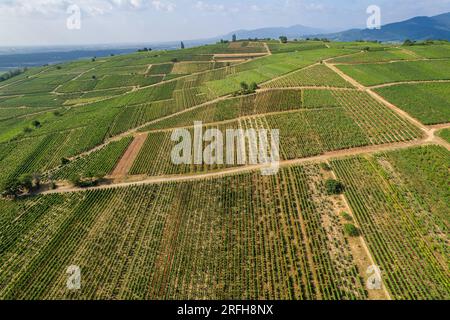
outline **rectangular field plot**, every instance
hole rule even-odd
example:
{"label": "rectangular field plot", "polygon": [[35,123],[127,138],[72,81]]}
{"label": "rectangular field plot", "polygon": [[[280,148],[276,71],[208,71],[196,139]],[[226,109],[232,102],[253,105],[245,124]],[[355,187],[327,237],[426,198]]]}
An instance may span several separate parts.
{"label": "rectangular field plot", "polygon": [[[386,107],[376,101],[367,94],[356,90],[346,91],[339,90],[332,93],[339,105],[328,108],[290,110],[276,114],[247,116],[240,119],[206,125],[207,128],[216,128],[225,133],[227,129],[248,129],[253,128],[276,129],[280,130],[280,154],[282,160],[287,160],[319,155],[327,152],[370,145],[376,145],[414,140],[422,136],[421,131]],[[171,161],[171,151],[176,144],[170,140],[172,129],[158,132],[151,132],[132,168],[131,174],[163,175],[170,174],[195,173],[221,169],[236,166],[223,164],[205,165],[174,165]],[[180,122],[166,123],[167,126],[180,126],[184,124],[188,126],[192,136],[193,121],[202,120],[197,117],[216,116],[215,110],[207,110],[210,114],[199,113],[191,115],[196,118]],[[238,115],[237,111],[226,115],[233,116]]]}
{"label": "rectangular field plot", "polygon": [[86,156],[78,158],[66,165],[51,173],[51,178],[57,180],[70,180],[74,178],[101,178],[111,173],[133,139],[130,136],[119,141],[115,141],[98,150],[93,152]]}
{"label": "rectangular field plot", "polygon": [[282,53],[301,51],[309,50],[322,49],[326,48],[326,46],[323,42],[319,41],[313,41],[303,42],[299,41],[301,42],[291,42],[283,44],[284,43],[274,42],[270,42],[269,41],[268,46],[270,50],[273,54]]}
{"label": "rectangular field plot", "polygon": [[267,88],[286,88],[293,87],[310,86],[333,87],[343,87],[352,88],[353,86],[329,68],[323,65],[317,65],[311,67],[305,68],[269,82],[262,85],[262,87]]}
{"label": "rectangular field plot", "polygon": [[409,46],[408,45],[407,50],[412,52],[419,56],[426,58],[435,59],[446,58],[450,58],[450,45],[423,45],[425,46],[416,45],[414,46]]}
{"label": "rectangular field plot", "polygon": [[366,51],[357,53],[353,55],[338,58],[331,60],[332,63],[341,64],[341,63],[350,64],[367,63],[376,62],[380,62],[398,60],[405,60],[416,59],[417,57],[404,51],[400,49],[394,50],[388,50]]}
{"label": "rectangular field plot", "polygon": [[[343,230],[339,214],[342,209],[335,198],[325,194],[323,184],[324,174],[318,165],[283,169],[278,176],[264,178],[258,172],[195,182],[173,183],[45,196],[13,203],[0,200],[0,207],[3,214],[0,224],[3,231],[0,261],[0,298],[7,299],[366,299],[367,295],[362,278],[364,271],[357,268],[353,254]],[[78,265],[82,271],[82,290],[68,291],[66,268],[71,265]]]}
{"label": "rectangular field plot", "polygon": [[443,129],[438,132],[438,135],[445,140],[450,143],[450,129]]}
{"label": "rectangular field plot", "polygon": [[365,158],[351,158],[332,162],[332,166],[338,177],[345,184],[345,192],[362,233],[377,264],[382,269],[382,277],[393,299],[449,299],[450,295],[449,287],[448,250],[449,219],[448,212],[449,197],[448,182],[449,152],[441,147],[432,146],[412,149]]}
{"label": "rectangular field plot", "polygon": [[434,80],[450,80],[450,60],[431,60],[429,61],[416,61],[400,62],[377,64],[347,65],[338,65],[337,67],[348,75],[364,85],[369,86],[388,83],[407,81]]}
{"label": "rectangular field plot", "polygon": [[446,83],[434,83],[412,84],[406,84],[387,87],[375,89],[376,92],[400,108],[404,110],[423,123],[429,125],[450,122],[450,82]]}

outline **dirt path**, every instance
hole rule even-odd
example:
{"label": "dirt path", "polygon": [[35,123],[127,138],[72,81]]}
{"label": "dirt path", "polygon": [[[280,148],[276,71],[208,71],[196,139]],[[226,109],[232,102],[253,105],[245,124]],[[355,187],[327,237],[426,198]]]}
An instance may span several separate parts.
{"label": "dirt path", "polygon": [[428,128],[433,129],[437,129],[437,130],[441,129],[445,129],[450,128],[450,123],[444,123],[440,124],[432,125],[428,126]]}
{"label": "dirt path", "polygon": [[138,155],[147,138],[148,135],[144,133],[136,136],[126,151],[109,178],[114,179],[120,179],[126,177],[128,174],[130,169]]}
{"label": "dirt path", "polygon": [[264,42],[264,46],[266,49],[268,54],[271,55],[272,55],[272,53],[270,49],[270,48],[266,42]]}
{"label": "dirt path", "polygon": [[328,67],[333,71],[342,77],[343,79],[352,84],[352,85],[360,90],[365,90],[366,88],[354,79],[343,72],[339,69],[333,64],[329,63],[328,61],[324,61],[324,64]]}
{"label": "dirt path", "polygon": [[[357,238],[347,237],[348,242],[362,279],[366,279],[366,271],[370,265],[376,265],[375,261],[364,239],[363,235],[360,234]],[[368,298],[371,300],[392,300],[392,299],[385,285],[382,280],[382,290],[367,290],[368,294]],[[344,205],[345,211],[354,219],[352,221],[357,228],[360,229],[360,227],[350,206],[344,194],[338,196]],[[332,178],[337,180],[337,177],[334,171],[329,171]]]}
{"label": "dirt path", "polygon": [[[196,174],[180,175],[160,176],[156,177],[140,176],[135,177],[131,176],[122,181],[106,181],[105,184],[91,188],[62,187],[57,189],[43,192],[40,194],[66,193],[92,189],[105,189],[131,186],[136,185],[156,184],[172,182],[194,181],[215,178],[219,178],[225,176],[265,169],[268,166],[264,164],[257,164],[231,168],[206,173]],[[333,159],[354,156],[399,150],[413,147],[437,144],[442,145],[439,140],[433,137],[431,138],[428,137],[424,139],[412,141],[381,145],[361,147],[357,148],[334,151],[325,153],[321,155],[297,159],[280,161],[280,167],[285,167],[308,163],[319,163],[328,161]]]}

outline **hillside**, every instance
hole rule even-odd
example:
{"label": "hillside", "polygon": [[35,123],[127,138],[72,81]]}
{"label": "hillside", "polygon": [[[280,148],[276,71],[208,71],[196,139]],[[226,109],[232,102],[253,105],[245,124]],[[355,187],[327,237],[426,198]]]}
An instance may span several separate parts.
{"label": "hillside", "polygon": [[282,35],[286,36],[290,39],[300,38],[305,35],[312,34],[323,33],[323,31],[317,28],[313,28],[301,25],[296,25],[289,27],[273,27],[263,28],[251,30],[238,30],[225,35],[221,38],[226,39],[231,39],[233,35],[236,35],[238,39],[253,39],[257,38],[262,39],[268,38],[275,39]]}
{"label": "hillside", "polygon": [[[0,300],[217,300],[450,300],[448,185],[450,148],[445,129],[450,128],[450,44],[441,43],[407,47],[369,42],[277,41],[238,41],[177,50],[140,52],[31,68],[0,83]],[[72,280],[77,271],[81,277],[77,287]],[[271,140],[270,147],[260,142]]]}

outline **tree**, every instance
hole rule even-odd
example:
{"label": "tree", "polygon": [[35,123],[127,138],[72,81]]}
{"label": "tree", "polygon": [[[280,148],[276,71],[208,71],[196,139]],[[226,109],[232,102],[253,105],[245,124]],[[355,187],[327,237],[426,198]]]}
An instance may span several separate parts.
{"label": "tree", "polygon": [[233,34],[232,37],[232,42],[236,42],[237,41],[237,37],[236,34]]}
{"label": "tree", "polygon": [[280,36],[279,38],[281,43],[287,43],[288,39],[286,36]]}
{"label": "tree", "polygon": [[41,178],[42,178],[40,173],[34,173],[30,176],[32,176],[32,186],[38,189],[39,187],[40,189],[41,182]]}
{"label": "tree", "polygon": [[240,83],[240,86],[243,93],[244,91],[244,93],[248,91],[249,87],[247,83],[244,81]]}
{"label": "tree", "polygon": [[61,165],[66,165],[70,163],[70,160],[66,158],[61,158]]}
{"label": "tree", "polygon": [[342,218],[346,220],[347,221],[353,221],[353,218],[346,212],[341,212],[341,214]]}
{"label": "tree", "polygon": [[259,88],[256,82],[253,82],[250,84],[249,91],[253,93]]}
{"label": "tree", "polygon": [[403,44],[403,46],[413,46],[414,44],[414,42],[409,39],[406,39]]}
{"label": "tree", "polygon": [[181,42],[181,49],[185,49],[185,46],[182,40]]}
{"label": "tree", "polygon": [[36,128],[40,128],[41,126],[41,125],[40,121],[36,120],[35,119],[32,123],[32,125]]}
{"label": "tree", "polygon": [[26,190],[28,191],[32,190],[33,186],[33,179],[32,175],[28,174],[22,174],[18,179],[19,184],[21,188]]}
{"label": "tree", "polygon": [[2,197],[13,199],[15,199],[20,193],[20,185],[18,180],[16,179],[11,181],[6,185],[4,192],[3,190],[2,195]]}
{"label": "tree", "polygon": [[332,179],[328,179],[325,183],[325,187],[328,195],[336,195],[341,194],[344,190],[344,185],[340,182],[336,180]]}
{"label": "tree", "polygon": [[344,227],[344,231],[346,235],[351,237],[355,237],[359,236],[359,231],[356,227],[355,225],[351,224],[345,224]]}

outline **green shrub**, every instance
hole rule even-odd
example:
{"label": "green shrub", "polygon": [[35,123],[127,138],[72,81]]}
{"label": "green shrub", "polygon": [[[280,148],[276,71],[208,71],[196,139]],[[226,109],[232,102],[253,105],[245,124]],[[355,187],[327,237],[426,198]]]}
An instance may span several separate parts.
{"label": "green shrub", "polygon": [[351,224],[345,224],[344,227],[344,231],[346,235],[351,237],[355,237],[359,236],[359,231],[356,227],[355,225]]}
{"label": "green shrub", "polygon": [[348,221],[353,221],[352,215],[351,217],[347,212],[342,212],[341,214],[342,218],[343,218]]}
{"label": "green shrub", "polygon": [[344,185],[340,182],[336,180],[332,179],[328,179],[325,183],[326,190],[327,194],[331,195],[335,195],[342,194],[342,193],[344,190]]}

